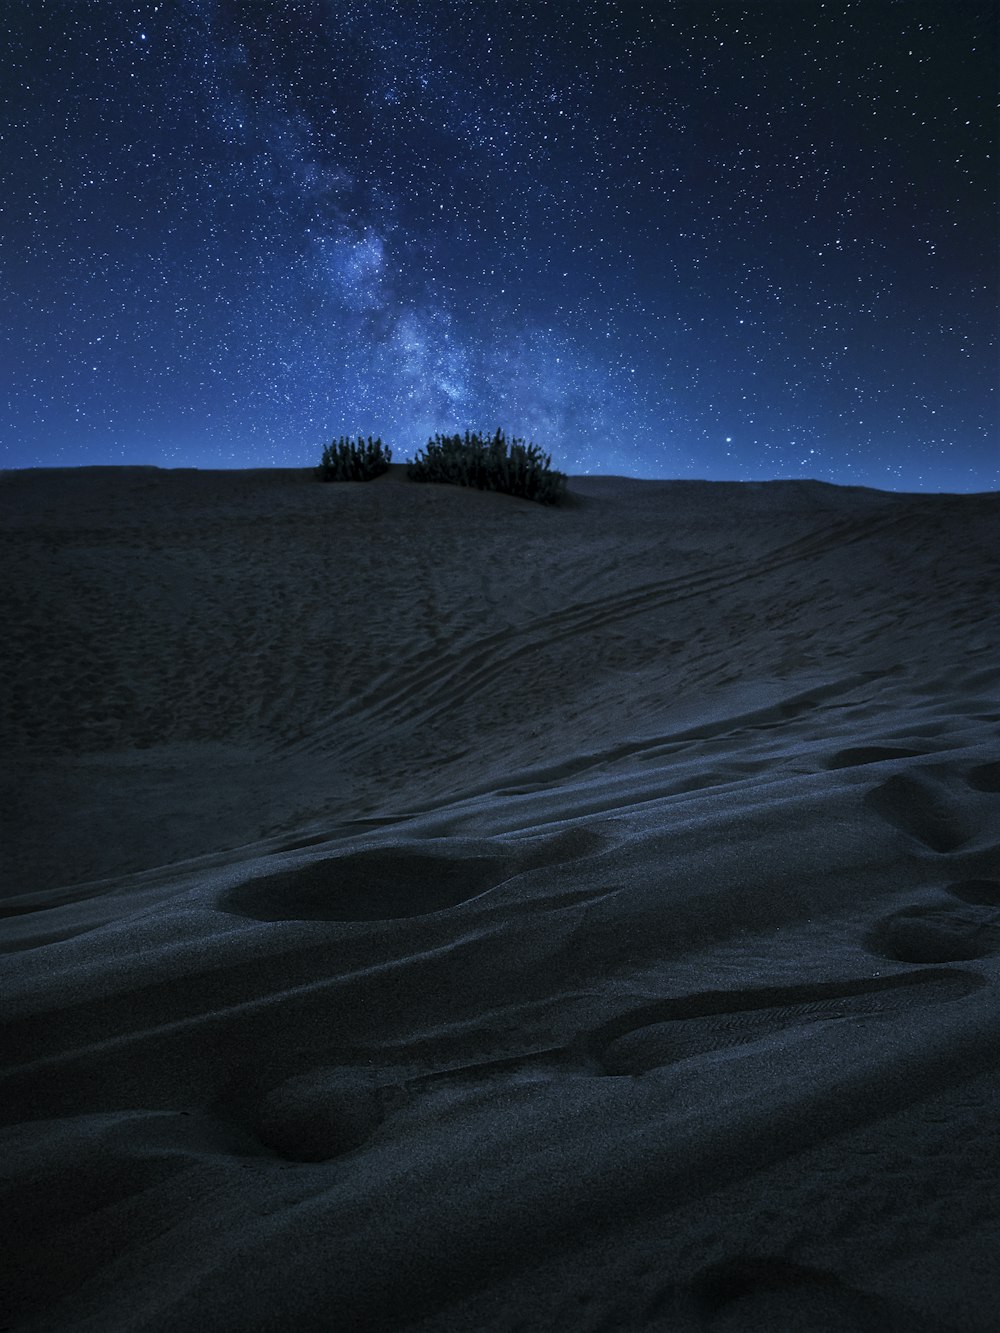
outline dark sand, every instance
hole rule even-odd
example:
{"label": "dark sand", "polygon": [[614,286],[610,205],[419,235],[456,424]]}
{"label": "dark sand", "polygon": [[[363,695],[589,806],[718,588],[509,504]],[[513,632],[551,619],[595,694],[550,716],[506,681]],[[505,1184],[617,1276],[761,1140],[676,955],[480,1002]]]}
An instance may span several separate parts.
{"label": "dark sand", "polygon": [[119,1333],[385,1329],[832,1333],[995,1333],[1000,1301],[1000,496],[901,496],[801,481],[745,485],[574,478],[566,508],[402,481],[399,468],[370,485],[316,485],[306,470],[211,473],[78,468],[1,476],[3,1007],[1,1328]]}

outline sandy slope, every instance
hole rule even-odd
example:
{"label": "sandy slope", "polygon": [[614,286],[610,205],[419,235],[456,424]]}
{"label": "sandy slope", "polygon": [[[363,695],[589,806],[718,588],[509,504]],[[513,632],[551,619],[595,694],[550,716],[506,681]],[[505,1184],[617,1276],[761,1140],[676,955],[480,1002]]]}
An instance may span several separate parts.
{"label": "sandy slope", "polygon": [[2,692],[5,1060],[0,1090],[5,1274],[2,1326],[28,1330],[351,1329],[994,1330],[1000,1299],[1000,578],[1000,496],[912,497],[794,482],[751,485],[576,479],[565,509],[402,481],[398,470],[368,486],[317,486],[305,472],[208,473],[86,468],[0,476],[4,642]]}

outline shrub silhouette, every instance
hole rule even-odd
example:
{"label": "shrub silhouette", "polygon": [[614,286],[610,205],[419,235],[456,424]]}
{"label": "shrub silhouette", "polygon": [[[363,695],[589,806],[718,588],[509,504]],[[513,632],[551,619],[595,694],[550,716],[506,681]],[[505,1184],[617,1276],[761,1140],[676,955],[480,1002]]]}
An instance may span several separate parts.
{"label": "shrub silhouette", "polygon": [[370,435],[366,442],[360,434],[356,442],[344,436],[324,448],[321,462],[315,473],[320,481],[368,481],[386,471],[391,461],[391,450],[384,447],[380,437],[373,440]]}
{"label": "shrub silhouette", "polygon": [[469,433],[450,436],[435,435],[408,466],[408,476],[412,481],[441,482],[500,492],[548,504],[555,504],[564,496],[566,475],[551,469],[551,455],[544,454],[537,446],[513,437],[508,445],[505,434],[498,429],[492,437]]}

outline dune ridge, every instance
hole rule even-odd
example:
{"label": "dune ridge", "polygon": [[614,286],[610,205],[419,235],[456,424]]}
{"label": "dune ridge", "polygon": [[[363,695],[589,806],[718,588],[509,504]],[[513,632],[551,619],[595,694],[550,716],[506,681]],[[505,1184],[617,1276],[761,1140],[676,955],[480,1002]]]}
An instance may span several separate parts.
{"label": "dune ridge", "polygon": [[26,1330],[521,1329],[992,1331],[1000,1298],[1000,1090],[995,1060],[1000,997],[1000,495],[896,495],[811,482],[719,483],[573,478],[563,508],[406,481],[398,467],[368,485],[316,486],[308,471],[34,470],[0,475],[3,600],[0,947],[5,951],[3,1106],[4,1326]]}

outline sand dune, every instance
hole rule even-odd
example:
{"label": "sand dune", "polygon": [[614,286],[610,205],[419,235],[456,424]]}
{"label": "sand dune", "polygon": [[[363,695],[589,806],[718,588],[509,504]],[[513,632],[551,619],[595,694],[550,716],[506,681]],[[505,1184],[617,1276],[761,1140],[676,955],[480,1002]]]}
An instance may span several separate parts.
{"label": "sand dune", "polygon": [[400,468],[367,485],[317,485],[306,470],[209,473],[129,468],[27,471],[0,476],[4,641],[0,698],[4,981],[2,1326],[20,1330],[577,1330],[993,1331],[1000,1297],[1000,496],[904,496],[804,482],[737,484],[574,478],[565,508],[404,481]]}

